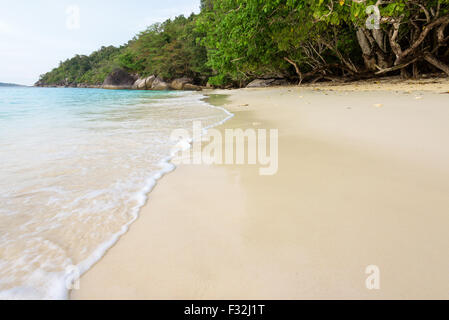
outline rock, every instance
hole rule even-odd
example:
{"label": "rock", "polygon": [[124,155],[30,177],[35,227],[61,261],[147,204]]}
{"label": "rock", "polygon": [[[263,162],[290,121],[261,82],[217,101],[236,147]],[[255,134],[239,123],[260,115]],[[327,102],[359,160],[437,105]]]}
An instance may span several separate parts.
{"label": "rock", "polygon": [[108,89],[132,89],[133,85],[135,84],[136,78],[125,71],[125,70],[119,68],[117,69],[116,69],[107,76],[103,84],[103,88]]}
{"label": "rock", "polygon": [[181,79],[176,79],[171,82],[171,88],[175,90],[184,90],[185,85],[190,84],[193,82],[193,79],[189,78],[179,78]]}
{"label": "rock", "polygon": [[165,82],[159,77],[156,77],[152,83],[151,88],[152,90],[156,90],[160,91],[167,90],[169,89],[169,85]]}
{"label": "rock", "polygon": [[136,80],[132,87],[135,90],[152,90],[152,86],[156,77],[153,75],[145,78],[140,78]]}
{"label": "rock", "polygon": [[185,90],[192,91],[200,91],[203,89],[199,86],[188,83],[186,84],[185,84],[183,89]]}
{"label": "rock", "polygon": [[145,79],[145,85],[147,90],[150,90],[151,89],[155,79],[156,79],[156,76],[152,75],[146,78]]}
{"label": "rock", "polygon": [[137,79],[133,86],[133,89],[138,90],[145,90],[146,88],[146,79],[138,78],[140,79]]}
{"label": "rock", "polygon": [[279,86],[286,85],[289,83],[284,79],[277,79],[274,78],[270,79],[257,79],[253,81],[247,85],[247,88],[257,88],[275,86]]}

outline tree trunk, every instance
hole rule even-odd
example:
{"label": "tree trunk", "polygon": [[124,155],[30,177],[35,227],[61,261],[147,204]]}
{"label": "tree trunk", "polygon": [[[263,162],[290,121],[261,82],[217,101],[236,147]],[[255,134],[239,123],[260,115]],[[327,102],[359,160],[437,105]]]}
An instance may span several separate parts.
{"label": "tree trunk", "polygon": [[376,74],[379,75],[403,69],[404,68],[405,68],[411,64],[416,62],[418,59],[419,58],[414,58],[414,59],[409,61],[409,62],[399,65],[398,65],[384,69],[380,70],[374,74]]}
{"label": "tree trunk", "polygon": [[430,53],[426,53],[424,56],[424,59],[429,63],[435,67],[443,71],[449,76],[449,66],[444,63],[436,58],[435,56]]}
{"label": "tree trunk", "polygon": [[371,43],[370,42],[361,28],[359,28],[356,33],[359,45],[362,50],[365,67],[370,71],[376,71],[376,60]]}
{"label": "tree trunk", "polygon": [[383,69],[386,68],[391,67],[393,64],[392,60],[390,56],[382,52],[376,52],[378,62],[377,63],[378,66]]}
{"label": "tree trunk", "polygon": [[385,34],[383,30],[381,29],[376,29],[372,30],[373,37],[375,40],[380,49],[385,53],[387,52],[386,44],[385,39]]}
{"label": "tree trunk", "polygon": [[[417,36],[416,41],[412,43],[410,47],[405,50],[396,53],[397,57],[395,64],[398,65],[410,55],[414,53],[424,41],[427,37],[430,32],[436,27],[443,24],[449,23],[449,15],[447,15],[437,19],[430,23],[424,26],[421,33]],[[396,43],[392,42],[392,47]],[[432,57],[428,58],[433,61]],[[432,63],[426,59],[429,63],[434,64]]]}
{"label": "tree trunk", "polygon": [[284,60],[288,62],[289,63],[294,66],[296,72],[299,78],[299,82],[298,85],[302,85],[301,84],[303,80],[303,76],[297,64],[297,63],[290,59],[286,57],[284,57]]}
{"label": "tree trunk", "polygon": [[412,76],[415,80],[416,79],[419,77],[419,71],[417,62],[415,62],[414,64],[413,62],[412,68],[413,72]]}
{"label": "tree trunk", "polygon": [[402,68],[401,71],[401,78],[405,80],[410,78],[410,74],[407,69],[406,67],[404,68]]}

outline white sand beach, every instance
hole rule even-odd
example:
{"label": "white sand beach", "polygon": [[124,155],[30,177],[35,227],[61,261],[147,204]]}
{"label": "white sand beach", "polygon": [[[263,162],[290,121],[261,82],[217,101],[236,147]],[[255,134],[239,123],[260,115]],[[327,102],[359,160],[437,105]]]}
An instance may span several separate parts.
{"label": "white sand beach", "polygon": [[[210,94],[226,94],[225,108],[235,113],[235,117],[218,128],[262,128],[279,130],[279,172],[272,176],[260,176],[258,165],[180,165],[175,172],[163,178],[152,192],[138,219],[104,258],[81,278],[80,289],[72,292],[72,299],[418,299],[449,299],[449,232],[449,105],[449,80],[424,80],[406,83],[372,82],[334,86],[310,85],[303,87],[292,87],[211,91]],[[366,266],[377,265],[380,271],[380,290],[366,289]]]}

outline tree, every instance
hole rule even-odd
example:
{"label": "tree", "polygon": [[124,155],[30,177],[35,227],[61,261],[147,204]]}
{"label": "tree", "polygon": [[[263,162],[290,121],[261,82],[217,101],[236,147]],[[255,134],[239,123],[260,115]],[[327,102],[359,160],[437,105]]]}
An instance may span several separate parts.
{"label": "tree", "polygon": [[411,72],[416,78],[421,72],[442,71],[449,75],[448,27],[449,23],[449,0],[201,0],[201,14],[187,17],[181,16],[151,26],[120,48],[104,47],[88,56],[77,56],[61,63],[59,67],[41,77],[42,83],[69,85],[80,83],[95,84],[102,83],[107,74],[117,67],[125,68],[128,72],[144,76],[154,74],[169,80],[181,77],[192,77],[198,85],[208,82],[221,86],[243,86],[254,78],[263,77],[279,77],[300,81],[311,81],[345,79],[356,79],[400,72],[406,78]]}
{"label": "tree", "polygon": [[205,82],[211,70],[206,66],[207,56],[205,48],[200,44],[198,40],[202,35],[195,27],[196,14],[189,17],[179,16],[172,20],[168,20],[161,24],[154,24],[141,33],[128,44],[128,47],[119,58],[121,65],[130,71],[145,75],[156,74],[168,80],[183,77],[190,77],[194,79],[199,83]]}

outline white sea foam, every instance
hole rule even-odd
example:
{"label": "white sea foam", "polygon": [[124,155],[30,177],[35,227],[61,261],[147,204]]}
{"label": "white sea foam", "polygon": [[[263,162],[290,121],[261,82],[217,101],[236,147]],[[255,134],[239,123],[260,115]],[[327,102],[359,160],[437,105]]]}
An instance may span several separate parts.
{"label": "white sea foam", "polygon": [[[61,168],[42,167],[42,179],[35,184],[27,182],[26,178],[36,173],[21,156],[28,156],[28,152],[19,150],[15,155],[18,160],[16,171],[20,171],[20,178],[15,188],[0,185],[4,190],[0,215],[0,231],[5,231],[0,238],[0,299],[68,299],[67,283],[72,283],[77,274],[72,265],[82,275],[100,260],[138,218],[140,209],[146,203],[148,194],[162,177],[176,168],[171,162],[178,150],[165,144],[169,142],[140,119],[155,121],[160,128],[177,129],[179,125],[185,125],[187,129],[194,120],[210,121],[203,131],[222,124],[234,116],[225,109],[207,104],[199,93],[173,93],[162,98],[150,97],[144,101],[134,101],[136,108],[131,108],[132,114],[105,107],[106,111],[87,115],[88,121],[97,121],[95,126],[89,126],[85,142],[74,138],[58,141],[57,145],[65,147],[67,140],[73,139],[66,150],[55,150],[51,143],[38,151],[52,153],[40,164],[49,165],[45,162],[50,158],[52,163],[69,162]],[[98,188],[102,184],[97,181],[88,182],[89,188],[82,189],[84,179],[101,180],[101,176],[90,177],[95,171],[107,172],[102,163],[127,176],[116,176],[117,180],[106,188]],[[116,149],[113,141],[92,149],[89,138],[92,131],[93,137],[99,135],[118,140]],[[71,128],[84,127],[84,113],[78,117],[69,124]],[[157,106],[157,111],[151,119],[145,117],[147,106]],[[31,146],[40,141],[27,135],[26,145]],[[177,146],[182,149],[190,148],[192,141],[185,141]],[[137,136],[153,141],[148,145],[136,140]],[[21,210],[11,210],[18,203],[25,204]],[[206,113],[204,109],[215,110],[217,113]],[[13,222],[9,231],[6,222]],[[6,178],[14,179],[13,173]],[[134,117],[129,122],[125,117]],[[109,97],[102,92],[103,99]],[[79,177],[71,173],[72,168]],[[126,96],[122,103],[126,105]],[[123,151],[119,146],[126,146]],[[75,247],[72,242],[78,242]]]}

